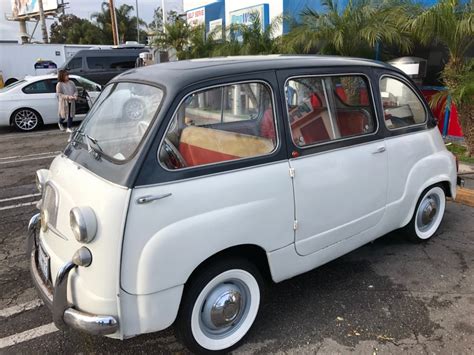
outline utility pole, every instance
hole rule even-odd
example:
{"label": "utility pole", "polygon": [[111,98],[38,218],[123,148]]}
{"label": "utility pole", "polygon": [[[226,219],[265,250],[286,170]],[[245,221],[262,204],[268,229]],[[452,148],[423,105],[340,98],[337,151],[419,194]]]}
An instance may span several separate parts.
{"label": "utility pole", "polygon": [[137,23],[136,28],[137,26],[137,42],[140,42],[140,38],[139,23],[139,13],[138,4],[138,0],[134,1],[136,2],[136,11]]}
{"label": "utility pole", "polygon": [[43,0],[38,0],[39,13],[40,17],[41,26],[42,32],[43,41],[44,43],[48,43],[48,35],[47,31],[45,18],[43,4]]}
{"label": "utility pole", "polygon": [[116,18],[114,2],[113,0],[109,0],[109,7],[111,19],[111,23],[113,38],[114,45],[118,46],[117,45],[119,44],[118,27],[117,21]]}
{"label": "utility pole", "polygon": [[166,1],[162,0],[162,12],[163,16],[162,14],[163,20],[162,18],[163,33],[167,32],[166,31],[165,27],[166,23],[166,17],[165,6],[165,2]]}

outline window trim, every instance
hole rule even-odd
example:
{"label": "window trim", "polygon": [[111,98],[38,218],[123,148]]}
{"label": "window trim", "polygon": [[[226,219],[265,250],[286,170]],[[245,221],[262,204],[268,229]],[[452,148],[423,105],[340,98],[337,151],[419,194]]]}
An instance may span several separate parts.
{"label": "window trim", "polygon": [[379,79],[378,88],[381,108],[381,112],[384,113],[383,101],[381,95],[380,84],[382,79],[385,77],[391,78],[400,82],[406,85],[409,89],[417,98],[421,104],[425,113],[425,118],[423,122],[405,126],[401,127],[391,128],[387,126],[386,122],[385,117],[382,117],[386,129],[390,131],[395,131],[417,127],[424,126],[428,123],[429,113],[425,104],[424,100],[418,93],[411,85],[408,81],[403,78],[390,74],[384,74],[380,75]]}
{"label": "window trim", "polygon": [[[273,89],[271,85],[268,81],[261,79],[256,79],[254,80],[245,80],[229,82],[226,83],[207,86],[188,92],[179,102],[170,119],[163,134],[155,156],[159,164],[165,171],[173,173],[178,173],[204,167],[210,167],[227,163],[226,164],[270,156],[272,155],[280,149],[281,145],[280,133],[278,125],[278,119],[276,114],[275,97]],[[183,103],[189,96],[199,92],[221,87],[222,87],[240,84],[244,84],[247,83],[259,83],[267,87],[270,91],[272,102],[272,109],[276,135],[276,143],[273,150],[267,154],[230,160],[227,160],[219,162],[187,167],[176,169],[170,169],[163,164],[160,159],[160,152],[164,143],[167,134],[175,116]]]}
{"label": "window trim", "polygon": [[[290,140],[292,145],[298,149],[305,150],[311,148],[327,145],[333,143],[337,143],[364,137],[376,136],[379,132],[380,126],[377,107],[375,102],[375,98],[371,81],[370,77],[366,73],[348,72],[349,73],[315,74],[301,75],[291,76],[287,77],[284,83],[284,88],[286,88],[289,81],[294,79],[316,77],[323,77],[321,78],[331,77],[358,76],[365,77],[369,85],[370,97],[370,102],[369,106],[371,106],[374,114],[374,120],[376,124],[376,129],[372,132],[368,134],[364,134],[352,136],[310,144],[302,146],[295,145],[293,138],[291,127],[289,120],[289,110],[288,103],[286,99],[286,92],[284,98],[285,99],[286,117],[285,124],[288,124],[289,134]],[[332,110],[328,105],[328,111]],[[325,88],[325,85],[322,87]],[[327,102],[327,96],[326,99]]]}

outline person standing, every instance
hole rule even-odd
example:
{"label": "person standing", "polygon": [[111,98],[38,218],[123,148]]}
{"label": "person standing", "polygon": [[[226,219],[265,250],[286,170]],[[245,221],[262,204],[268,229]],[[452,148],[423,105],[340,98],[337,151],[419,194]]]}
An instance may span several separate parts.
{"label": "person standing", "polygon": [[58,107],[59,121],[58,125],[60,130],[63,131],[65,130],[64,121],[67,120],[67,128],[66,132],[72,132],[72,122],[75,115],[75,102],[78,96],[78,91],[76,86],[73,81],[69,80],[69,76],[66,70],[58,70],[58,82],[56,86],[56,92],[58,99],[59,103]]}

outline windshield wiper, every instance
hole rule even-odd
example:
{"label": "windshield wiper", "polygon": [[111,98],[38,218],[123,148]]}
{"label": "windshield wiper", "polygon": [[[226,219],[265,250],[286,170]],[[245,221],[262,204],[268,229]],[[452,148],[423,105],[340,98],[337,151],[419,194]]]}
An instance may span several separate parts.
{"label": "windshield wiper", "polygon": [[[103,152],[103,150],[100,146],[97,139],[94,138],[89,135],[82,133],[87,139],[87,141],[88,151],[93,154],[94,158],[98,160]],[[91,142],[92,144],[92,145],[90,144]]]}

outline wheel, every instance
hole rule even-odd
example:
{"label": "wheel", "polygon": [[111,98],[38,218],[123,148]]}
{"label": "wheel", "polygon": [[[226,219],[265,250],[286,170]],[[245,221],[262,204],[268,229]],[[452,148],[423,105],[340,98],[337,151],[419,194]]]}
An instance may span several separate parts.
{"label": "wheel", "polygon": [[41,116],[34,110],[27,108],[23,108],[14,112],[12,116],[12,121],[16,129],[23,131],[31,131],[37,129],[41,125],[42,121]]}
{"label": "wheel", "polygon": [[146,108],[145,105],[142,100],[141,100],[137,98],[131,98],[126,101],[124,105],[124,109],[125,117],[130,120],[135,121],[142,119],[146,112]]}
{"label": "wheel", "polygon": [[223,259],[202,270],[197,276],[192,279],[186,287],[175,324],[176,335],[193,353],[212,353],[228,351],[232,348],[237,346],[250,329],[258,313],[262,297],[263,281],[259,271],[253,264],[244,259]]}
{"label": "wheel", "polygon": [[439,184],[428,188],[423,192],[416,206],[413,217],[409,223],[405,228],[405,232],[408,238],[416,242],[421,242],[426,241],[434,235],[438,229],[444,216],[446,201],[446,195],[444,190]]}

